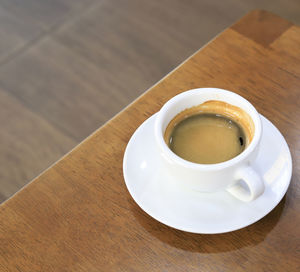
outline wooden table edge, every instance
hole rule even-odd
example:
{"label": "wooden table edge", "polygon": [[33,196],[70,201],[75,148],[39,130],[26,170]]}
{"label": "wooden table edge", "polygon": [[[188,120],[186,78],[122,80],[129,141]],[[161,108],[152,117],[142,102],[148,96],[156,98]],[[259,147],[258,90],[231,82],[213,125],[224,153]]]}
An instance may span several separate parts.
{"label": "wooden table edge", "polygon": [[106,127],[110,123],[117,118],[126,111],[132,106],[137,103],[148,93],[159,84],[165,80],[168,76],[172,74],[190,60],[201,51],[221,35],[229,29],[236,31],[235,27],[241,23],[245,18],[254,16],[259,13],[266,13],[273,17],[278,19],[280,21],[284,21],[288,26],[285,31],[290,27],[294,26],[294,24],[285,19],[283,19],[277,15],[263,9],[253,9],[242,16],[234,23],[226,28],[211,39],[178,65],[159,80],[151,86],[144,92],[135,99],[124,108],[107,121],[79,143],[69,151],[56,161],[31,180],[24,186],[16,192],[3,202],[0,204],[0,208],[2,208],[9,204],[10,200],[15,197],[34,182],[41,176],[45,173],[50,169],[65,159],[76,150],[84,143],[94,136],[97,133]]}

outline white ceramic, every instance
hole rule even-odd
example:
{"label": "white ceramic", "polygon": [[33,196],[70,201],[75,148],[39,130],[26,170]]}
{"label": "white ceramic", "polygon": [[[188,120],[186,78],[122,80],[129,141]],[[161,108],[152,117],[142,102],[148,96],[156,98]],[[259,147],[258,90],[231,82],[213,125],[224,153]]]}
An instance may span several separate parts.
{"label": "white ceramic", "polygon": [[[263,193],[264,187],[261,177],[256,172],[252,166],[257,154],[261,137],[262,130],[260,117],[255,108],[247,100],[235,93],[226,90],[214,88],[200,88],[181,93],[168,101],[161,109],[157,115],[154,127],[154,133],[156,142],[161,154],[163,167],[173,175],[173,182],[179,185],[195,190],[203,192],[214,192],[223,190],[227,190],[240,200],[247,201],[251,201]],[[238,107],[244,110],[252,119],[254,124],[255,130],[253,138],[250,144],[242,153],[230,160],[221,163],[213,164],[199,164],[187,161],[181,158],[171,151],[164,140],[164,134],[167,126],[172,119],[179,113],[188,108],[199,105],[210,100],[219,100]]]}
{"label": "white ceramic", "polygon": [[144,211],[157,220],[167,225],[180,230],[196,233],[204,233],[208,234],[230,232],[245,227],[257,221],[266,215],[280,202],[287,190],[290,182],[292,167],[291,155],[285,139],[271,122],[261,116],[263,129],[261,144],[257,157],[252,166],[263,179],[265,187],[264,193],[256,199],[250,202],[244,202],[239,200],[226,191],[211,193],[202,193],[191,190],[186,187],[174,186],[172,176],[161,167],[161,157],[154,138],[154,124],[156,116],[155,114],[140,126],[133,135],[128,144],[124,155],[123,166],[124,179],[127,187],[134,200]]}

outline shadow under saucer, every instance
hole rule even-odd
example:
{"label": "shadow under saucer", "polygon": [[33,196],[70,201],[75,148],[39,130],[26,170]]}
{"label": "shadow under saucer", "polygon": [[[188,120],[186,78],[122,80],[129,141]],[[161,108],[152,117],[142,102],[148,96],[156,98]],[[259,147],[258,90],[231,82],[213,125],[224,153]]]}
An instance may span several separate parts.
{"label": "shadow under saucer", "polygon": [[215,253],[235,251],[236,250],[242,248],[255,246],[262,242],[277,224],[285,207],[285,202],[286,196],[281,201],[270,213],[260,220],[249,226],[235,231],[221,234],[198,234],[190,233],[174,229],[155,220],[141,209],[136,204],[131,198],[128,199],[131,210],[138,223],[151,235],[163,242],[173,247],[187,251],[203,253]]}

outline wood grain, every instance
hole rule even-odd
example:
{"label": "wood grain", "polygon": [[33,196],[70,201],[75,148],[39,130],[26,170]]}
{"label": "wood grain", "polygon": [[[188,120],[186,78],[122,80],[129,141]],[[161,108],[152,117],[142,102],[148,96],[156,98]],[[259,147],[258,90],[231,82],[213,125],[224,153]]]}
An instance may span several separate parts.
{"label": "wood grain", "polygon": [[[0,207],[0,270],[7,271],[184,271],[299,271],[299,209],[299,177],[300,173],[299,118],[300,114],[299,99],[300,80],[299,76],[300,62],[285,48],[294,48],[299,51],[299,27],[291,26],[267,48],[255,39],[241,34],[247,32],[236,31],[234,27],[228,29],[189,59],[83,142],[79,146],[6,202]],[[125,147],[135,129],[147,118],[159,110],[164,103],[176,94],[191,88],[206,86],[220,87],[231,90],[243,96],[252,102],[260,112],[272,121],[282,132],[290,147],[294,161],[293,176],[289,190],[279,205],[269,214],[258,222],[246,228],[231,233],[216,235],[196,235],[174,230],[152,219],[134,203],[125,186],[122,174],[122,159]],[[257,20],[256,11],[249,15],[247,19]],[[278,24],[276,17],[268,16],[274,23]],[[258,32],[258,37],[264,36]]]}
{"label": "wood grain", "polygon": [[[252,39],[256,42],[266,46],[270,44],[275,40],[293,24],[271,13],[264,11],[256,10],[247,16],[246,16],[239,22],[235,24],[232,28],[237,31],[241,34],[246,36]],[[256,30],[260,27],[260,31]],[[255,17],[255,20],[252,19]]]}

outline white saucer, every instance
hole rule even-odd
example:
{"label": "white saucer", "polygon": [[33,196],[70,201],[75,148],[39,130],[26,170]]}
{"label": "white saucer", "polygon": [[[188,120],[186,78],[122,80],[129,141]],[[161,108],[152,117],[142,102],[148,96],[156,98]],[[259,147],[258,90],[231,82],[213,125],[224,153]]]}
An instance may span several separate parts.
{"label": "white saucer", "polygon": [[225,191],[214,193],[201,193],[177,187],[172,184],[172,177],[164,172],[160,165],[160,156],[156,147],[154,137],[154,128],[155,114],[140,126],[133,135],[128,144],[124,155],[123,166],[123,171],[126,185],[131,195],[137,204],[148,214],[157,220],[171,227],[188,232],[208,234],[230,232],[245,227],[257,221],[269,213],[280,201],[286,193],[291,179],[292,163],[290,152],[287,143],[279,131],[272,123],[262,116],[263,132],[260,150],[256,161],[253,166],[263,177],[265,184],[265,191],[260,197],[251,202],[243,202],[235,198],[229,193]]}

